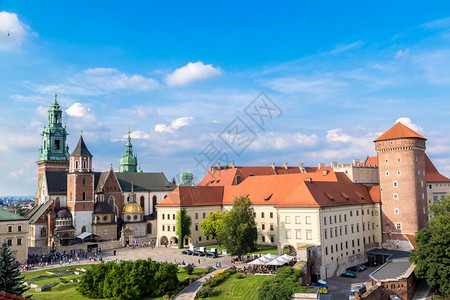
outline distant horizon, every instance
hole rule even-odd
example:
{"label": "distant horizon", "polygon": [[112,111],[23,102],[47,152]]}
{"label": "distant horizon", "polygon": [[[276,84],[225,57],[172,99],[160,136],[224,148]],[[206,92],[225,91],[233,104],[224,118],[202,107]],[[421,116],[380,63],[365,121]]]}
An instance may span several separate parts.
{"label": "distant horizon", "polygon": [[374,3],[349,2],[341,3],[291,2],[284,3],[236,2],[219,3],[182,1],[174,5],[141,1],[117,5],[102,0],[91,3],[70,3],[51,0],[36,2],[4,0],[0,12],[0,101],[2,108],[0,119],[2,170],[0,193],[7,195],[34,194],[37,187],[37,161],[43,126],[47,122],[47,111],[56,95],[63,112],[63,123],[67,123],[69,151],[73,150],[81,132],[91,153],[95,170],[106,171],[112,166],[117,171],[129,129],[140,167],[146,172],[163,172],[170,181],[186,169],[193,173],[197,183],[217,161],[253,166],[287,163],[292,166],[301,162],[309,166],[336,161],[341,164],[376,155],[373,140],[400,120],[427,139],[427,154],[442,174],[450,178],[450,100],[450,1],[433,2],[381,1]]}

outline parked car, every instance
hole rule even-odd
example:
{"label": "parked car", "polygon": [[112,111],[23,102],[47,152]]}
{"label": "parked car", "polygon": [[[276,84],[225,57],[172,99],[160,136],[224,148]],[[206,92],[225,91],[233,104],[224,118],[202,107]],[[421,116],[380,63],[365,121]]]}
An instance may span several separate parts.
{"label": "parked car", "polygon": [[198,256],[205,256],[206,254],[206,253],[202,251],[194,250],[193,253],[193,255]]}
{"label": "parked car", "polygon": [[348,272],[358,272],[362,271],[356,266],[352,266],[354,267],[350,267],[345,270]]}
{"label": "parked car", "polygon": [[208,256],[209,258],[209,256],[213,258],[217,258],[218,256],[217,252],[206,252],[206,256]]}
{"label": "parked car", "polygon": [[346,272],[342,274],[341,273],[341,277],[343,277],[356,278],[356,274],[353,272]]}
{"label": "parked car", "polygon": [[360,271],[364,271],[368,268],[363,264],[356,267],[360,269]]}
{"label": "parked car", "polygon": [[187,255],[192,255],[193,253],[193,251],[189,250],[185,250],[181,252],[182,254]]}

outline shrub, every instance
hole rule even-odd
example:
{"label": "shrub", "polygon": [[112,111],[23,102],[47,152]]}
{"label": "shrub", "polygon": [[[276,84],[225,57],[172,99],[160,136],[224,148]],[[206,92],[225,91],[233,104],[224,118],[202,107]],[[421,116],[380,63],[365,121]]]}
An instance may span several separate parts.
{"label": "shrub", "polygon": [[192,275],[193,271],[194,271],[194,267],[191,265],[189,264],[185,266],[184,269],[188,275]]}
{"label": "shrub", "polygon": [[202,285],[200,289],[198,291],[196,295],[199,298],[205,298],[212,297],[214,295],[213,288],[211,286],[207,285]]}
{"label": "shrub", "polygon": [[241,279],[245,277],[240,273],[236,273],[235,276],[236,279]]}

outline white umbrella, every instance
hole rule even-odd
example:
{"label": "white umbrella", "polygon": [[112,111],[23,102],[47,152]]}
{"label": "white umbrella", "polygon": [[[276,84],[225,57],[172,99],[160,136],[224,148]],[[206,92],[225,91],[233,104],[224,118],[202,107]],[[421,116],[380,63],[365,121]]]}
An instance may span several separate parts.
{"label": "white umbrella", "polygon": [[265,257],[261,257],[257,259],[255,259],[255,260],[248,263],[250,265],[264,265],[268,262],[272,260],[270,259]]}
{"label": "white umbrella", "polygon": [[266,265],[273,265],[280,266],[285,264],[287,262],[281,257],[279,257],[267,263]]}

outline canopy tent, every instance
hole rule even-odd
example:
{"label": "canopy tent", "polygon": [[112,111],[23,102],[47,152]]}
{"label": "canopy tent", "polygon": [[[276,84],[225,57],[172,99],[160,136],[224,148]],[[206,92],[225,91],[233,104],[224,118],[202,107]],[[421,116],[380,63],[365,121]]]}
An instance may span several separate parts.
{"label": "canopy tent", "polygon": [[270,261],[272,260],[270,258],[266,258],[264,255],[263,257],[261,257],[250,262],[247,264],[254,265],[265,265]]}
{"label": "canopy tent", "polygon": [[276,258],[271,261],[265,264],[268,265],[273,265],[280,266],[285,264],[291,261],[296,257],[292,256],[289,256],[291,255],[284,254],[283,256]]}

